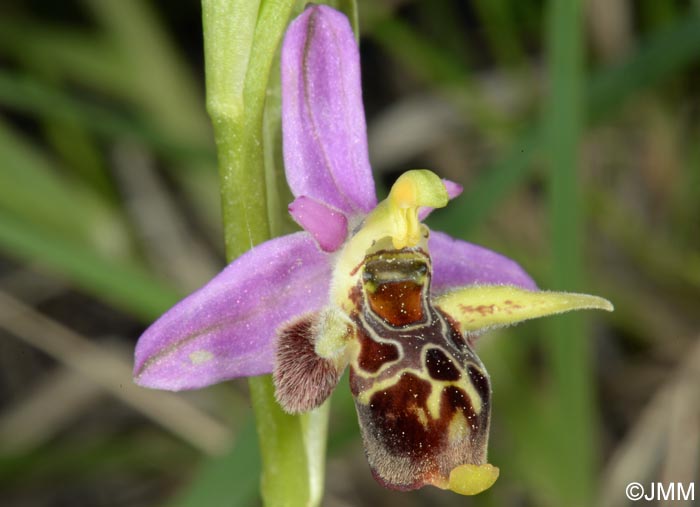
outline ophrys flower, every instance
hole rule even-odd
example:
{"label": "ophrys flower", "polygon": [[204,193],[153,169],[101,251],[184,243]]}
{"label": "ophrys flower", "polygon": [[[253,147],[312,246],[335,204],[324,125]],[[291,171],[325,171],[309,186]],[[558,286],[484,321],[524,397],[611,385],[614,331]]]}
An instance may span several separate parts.
{"label": "ophrys flower", "polygon": [[429,484],[467,494],[477,493],[491,486],[499,471],[487,463],[491,389],[488,374],[473,350],[474,339],[486,329],[574,309],[589,308],[612,309],[607,301],[592,296],[538,291],[533,281],[516,263],[488,250],[429,230],[419,221],[433,208],[445,206],[462,189],[426,170],[410,171],[396,181],[387,199],[377,204],[367,152],[365,122],[361,98],[358,49],[346,17],[326,6],[311,6],[291,24],[282,47],[282,112],[285,170],[295,200],[288,210],[305,231],[268,241],[240,257],[201,289],[176,305],[143,334],[136,348],[135,380],[143,386],[173,390],[192,389],[233,378],[274,372],[278,400],[288,412],[308,411],[322,403],[329,395],[347,366],[368,459],[376,479],[394,489],[413,489]]}

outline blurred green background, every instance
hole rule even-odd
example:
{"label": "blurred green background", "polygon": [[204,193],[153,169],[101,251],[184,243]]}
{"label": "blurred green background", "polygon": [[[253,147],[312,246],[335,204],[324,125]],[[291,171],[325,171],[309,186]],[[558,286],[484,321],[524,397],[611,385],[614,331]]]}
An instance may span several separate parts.
{"label": "blurred green background", "polygon": [[[499,251],[519,261],[544,288],[584,291],[610,298],[616,313],[559,317],[489,334],[477,347],[493,379],[494,401],[489,461],[501,468],[501,478],[489,492],[470,499],[430,488],[411,493],[387,492],[373,481],[363,455],[352,401],[344,381],[333,396],[325,501],[326,506],[623,506],[627,482],[695,482],[696,500],[672,505],[700,505],[700,2],[655,0],[540,1],[536,0],[359,1],[363,82],[372,163],[381,192],[405,169],[425,167],[466,186],[462,197],[431,217],[430,226]],[[208,280],[224,264],[215,152],[205,107],[200,3],[138,0],[4,1],[0,5],[0,506],[257,506],[257,453],[245,381],[175,395],[138,389],[130,383],[133,344],[144,327],[179,298]]]}

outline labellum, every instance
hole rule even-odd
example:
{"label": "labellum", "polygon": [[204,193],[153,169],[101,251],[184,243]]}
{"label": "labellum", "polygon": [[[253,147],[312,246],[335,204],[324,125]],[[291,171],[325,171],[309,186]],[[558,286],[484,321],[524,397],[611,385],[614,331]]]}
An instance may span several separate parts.
{"label": "labellum", "polygon": [[356,310],[351,316],[356,325],[357,350],[350,365],[350,385],[355,401],[368,460],[376,479],[384,485],[395,489],[410,490],[428,483],[443,488],[448,487],[450,471],[464,464],[485,465],[490,415],[490,383],[483,365],[450,317],[434,306],[430,299],[431,262],[425,250],[407,249],[381,251],[367,256],[362,269],[361,293],[358,297]]}

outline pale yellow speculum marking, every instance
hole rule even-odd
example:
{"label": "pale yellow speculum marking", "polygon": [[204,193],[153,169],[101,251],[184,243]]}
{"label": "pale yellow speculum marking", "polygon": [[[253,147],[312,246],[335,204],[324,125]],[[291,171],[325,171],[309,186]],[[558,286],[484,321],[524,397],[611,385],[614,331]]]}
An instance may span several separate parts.
{"label": "pale yellow speculum marking", "polygon": [[[461,382],[465,377],[457,381],[438,381],[428,376],[424,371],[410,368],[404,368],[391,377],[374,383],[370,388],[363,391],[356,398],[358,402],[365,405],[369,405],[372,397],[376,392],[387,390],[397,384],[401,379],[404,374],[410,373],[431,384],[431,391],[426,404],[428,409],[428,413],[432,419],[439,419],[440,415],[441,395],[444,388],[452,386],[465,390],[468,397],[471,402],[475,414],[480,414],[482,409],[482,400],[470,381]],[[356,369],[356,374],[364,378],[360,370]]]}
{"label": "pale yellow speculum marking", "polygon": [[471,402],[473,410],[477,415],[481,413],[482,406],[482,402],[481,398],[467,376],[466,381],[462,382],[465,377],[457,381],[441,381],[430,378],[425,378],[420,376],[431,383],[431,392],[428,398],[427,403],[428,409],[432,417],[435,419],[439,418],[440,413],[441,397],[443,389],[450,386],[459,388],[465,390],[467,396]]}
{"label": "pale yellow speculum marking", "polygon": [[466,437],[469,433],[470,425],[467,419],[462,412],[456,412],[453,417],[449,424],[448,429],[448,439],[452,442],[460,441]]}
{"label": "pale yellow speculum marking", "polygon": [[429,421],[425,411],[423,408],[416,405],[410,407],[411,411],[415,414],[418,420],[425,429],[429,428],[428,427]]}
{"label": "pale yellow speculum marking", "polygon": [[[460,371],[460,379],[455,381],[437,380],[432,378],[424,369],[404,368],[391,377],[374,383],[371,388],[361,392],[357,398],[359,402],[366,405],[370,403],[371,396],[381,390],[385,390],[396,385],[404,374],[411,373],[431,384],[431,391],[427,401],[427,406],[430,417],[437,420],[440,416],[441,395],[444,388],[451,386],[465,390],[476,415],[480,414],[482,409],[482,400],[472,383],[467,371],[457,363],[452,363]],[[357,375],[367,380],[371,380],[380,374],[382,369],[374,374],[366,373],[359,367],[356,356],[352,362]],[[434,344],[426,344],[421,352],[421,364],[425,365],[427,361],[427,351],[432,348],[436,348],[444,353],[449,357],[450,355],[446,350]],[[403,357],[403,351],[400,343],[394,342],[399,347],[401,359]],[[380,340],[390,343],[394,340]],[[480,369],[479,373],[483,375]]]}

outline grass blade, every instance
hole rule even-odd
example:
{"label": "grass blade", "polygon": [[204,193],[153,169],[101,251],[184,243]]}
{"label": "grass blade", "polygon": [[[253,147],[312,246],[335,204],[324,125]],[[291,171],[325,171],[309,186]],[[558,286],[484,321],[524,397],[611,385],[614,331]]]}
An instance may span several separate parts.
{"label": "grass blade", "polygon": [[79,287],[93,294],[102,300],[141,318],[146,322],[151,321],[177,302],[182,295],[175,289],[135,266],[109,260],[85,248],[68,241],[61,237],[44,232],[29,224],[17,220],[0,212],[0,248],[23,261],[31,261],[39,263],[70,279]]}

